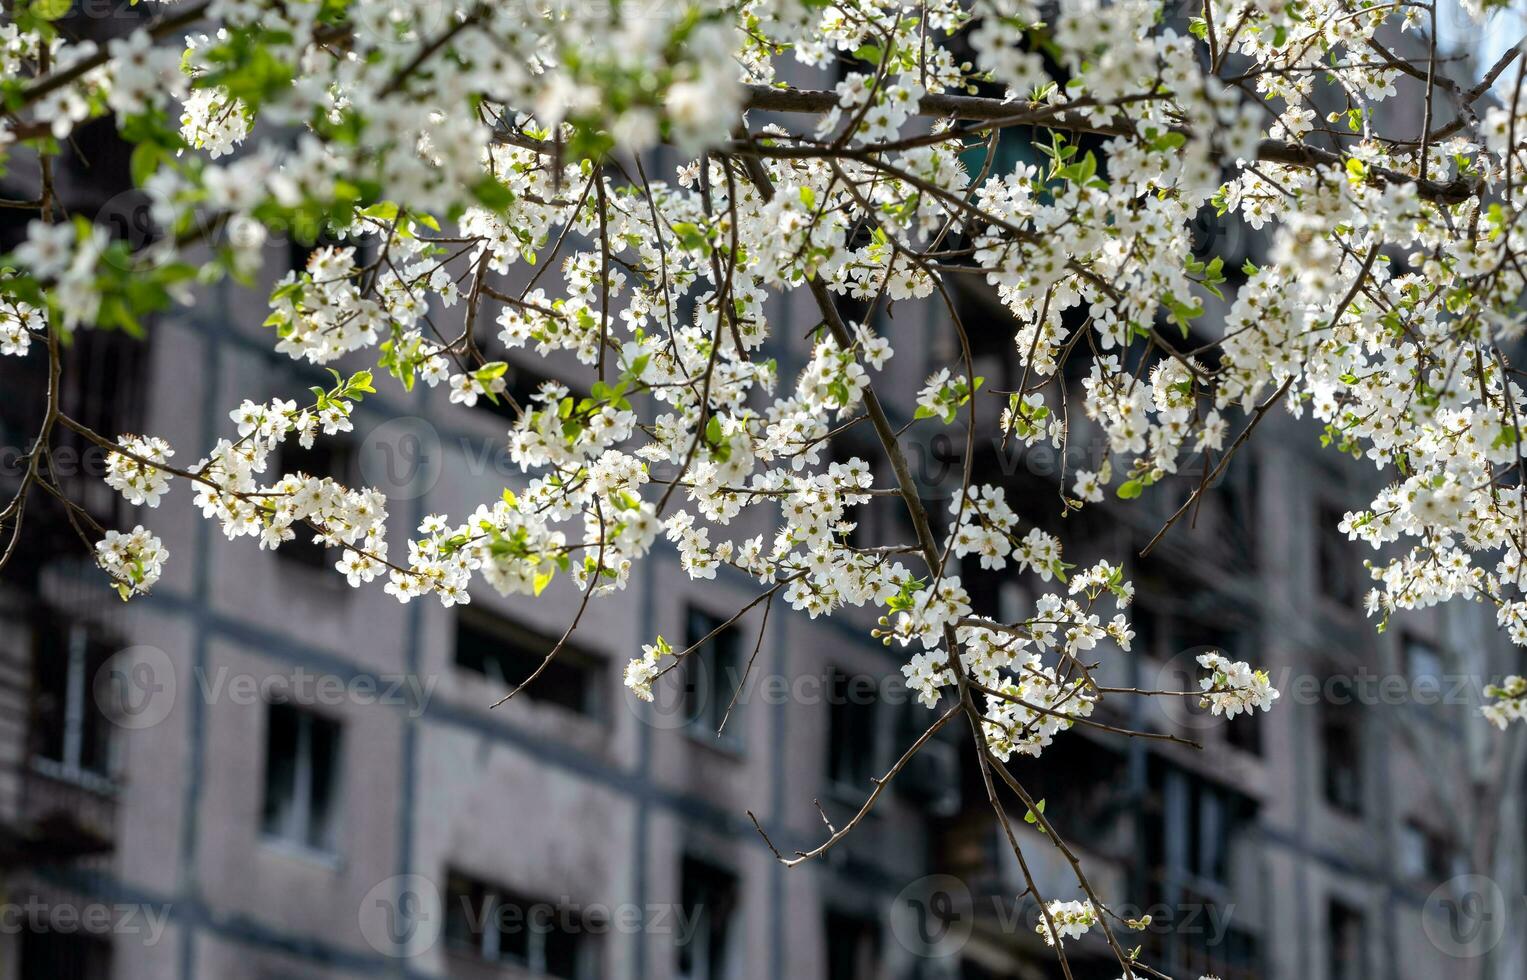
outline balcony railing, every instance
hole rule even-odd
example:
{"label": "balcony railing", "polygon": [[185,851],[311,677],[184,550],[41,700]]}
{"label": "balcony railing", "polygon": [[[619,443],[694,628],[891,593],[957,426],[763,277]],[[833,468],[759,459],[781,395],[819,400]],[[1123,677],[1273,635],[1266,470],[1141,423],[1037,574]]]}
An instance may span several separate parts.
{"label": "balcony railing", "polygon": [[1173,911],[1176,922],[1155,922],[1146,932],[1144,942],[1147,962],[1173,976],[1216,976],[1223,980],[1260,980],[1260,925],[1236,919],[1237,905],[1229,889],[1224,885],[1199,879],[1184,872],[1159,867],[1151,873],[1152,901]]}
{"label": "balcony railing", "polygon": [[118,809],[116,788],[110,781],[94,773],[72,771],[44,759],[34,759],[12,771],[11,791],[0,810],[0,868],[70,861],[111,851],[114,847]]}

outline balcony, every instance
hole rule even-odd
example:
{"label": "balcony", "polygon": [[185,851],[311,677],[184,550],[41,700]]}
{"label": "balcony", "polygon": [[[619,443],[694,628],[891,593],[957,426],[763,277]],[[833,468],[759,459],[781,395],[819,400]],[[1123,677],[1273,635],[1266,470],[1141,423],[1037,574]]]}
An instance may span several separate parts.
{"label": "balcony", "polygon": [[112,851],[117,830],[117,787],[110,777],[112,753],[111,725],[89,692],[89,680],[113,646],[96,631],[79,624],[65,625],[59,617],[26,615],[20,610],[0,611],[10,626],[12,612],[34,627],[5,630],[22,642],[0,644],[0,869],[73,860]]}
{"label": "balcony", "polygon": [[109,852],[114,848],[118,804],[115,788],[109,781],[88,772],[73,772],[42,759],[35,759],[7,776],[7,797],[0,809],[0,868],[59,863]]}
{"label": "balcony", "polygon": [[1249,919],[1226,886],[1203,881],[1181,871],[1157,867],[1149,876],[1155,907],[1170,910],[1171,920],[1154,922],[1143,935],[1143,958],[1152,966],[1172,976],[1216,976],[1223,980],[1260,980],[1259,924]]}

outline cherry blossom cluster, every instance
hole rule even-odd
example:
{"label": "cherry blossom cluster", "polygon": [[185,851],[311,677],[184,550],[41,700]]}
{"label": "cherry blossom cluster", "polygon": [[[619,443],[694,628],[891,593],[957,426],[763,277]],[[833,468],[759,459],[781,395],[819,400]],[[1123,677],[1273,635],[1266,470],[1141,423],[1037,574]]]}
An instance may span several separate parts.
{"label": "cherry blossom cluster", "polygon": [[136,594],[147,593],[160,578],[168,553],[160,539],[138,524],[128,533],[108,529],[96,546],[95,559],[97,564],[111,579],[114,587],[124,600]]}
{"label": "cherry blossom cluster", "polygon": [[1209,709],[1213,715],[1222,715],[1228,720],[1243,712],[1250,713],[1255,709],[1270,710],[1273,702],[1280,696],[1280,692],[1270,684],[1270,679],[1265,671],[1254,671],[1245,662],[1232,662],[1219,653],[1210,652],[1197,656],[1197,661],[1209,674],[1200,681],[1201,694],[1200,705]]}
{"label": "cherry blossom cluster", "polygon": [[1037,931],[1049,946],[1054,946],[1060,940],[1081,938],[1100,920],[1100,913],[1091,901],[1063,901],[1055,900],[1048,904],[1036,927]]}
{"label": "cherry blossom cluster", "polygon": [[1512,721],[1527,720],[1527,679],[1519,675],[1510,675],[1499,685],[1488,685],[1485,689],[1485,695],[1497,700],[1482,707],[1482,713],[1493,724],[1504,731]]}

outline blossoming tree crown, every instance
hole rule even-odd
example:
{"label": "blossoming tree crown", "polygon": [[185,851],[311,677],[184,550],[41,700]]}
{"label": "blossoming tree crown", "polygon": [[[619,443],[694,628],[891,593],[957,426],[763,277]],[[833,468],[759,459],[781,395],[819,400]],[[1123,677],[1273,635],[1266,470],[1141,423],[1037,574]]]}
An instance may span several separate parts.
{"label": "blossoming tree crown", "polygon": [[[1072,511],[1161,491],[1164,476],[1202,466],[1208,486],[1272,409],[1313,417],[1335,449],[1372,464],[1384,488],[1340,524],[1372,556],[1367,611],[1376,618],[1454,600],[1489,603],[1512,641],[1527,645],[1521,426],[1527,407],[1510,357],[1522,335],[1524,142],[1519,45],[1468,78],[1437,54],[1434,5],[1343,0],[1206,0],[1201,6],[1101,0],[666,0],[192,0],[115,12],[133,26],[101,47],[59,28],[67,3],[19,0],[0,32],[0,152],[36,175],[25,242],[0,260],[0,353],[50,377],[43,420],[0,521],[9,559],[31,498],[67,495],[53,473],[52,439],[67,429],[110,450],[106,482],[136,506],[191,502],[230,537],[273,550],[301,534],[338,549],[337,572],[397,597],[465,604],[478,583],[507,594],[574,589],[579,609],[624,585],[663,536],[695,579],[730,565],[760,584],[749,610],[779,601],[817,617],[851,606],[878,609],[877,639],[907,652],[903,674],[929,712],[929,726],[878,786],[951,720],[968,724],[992,804],[1013,848],[1022,849],[994,786],[1005,785],[1076,870],[1083,901],[1040,900],[1042,934],[1069,973],[1062,940],[1101,929],[1127,977],[1155,973],[1117,934],[1142,925],[1117,916],[1007,765],[1077,725],[1120,731],[1093,716],[1111,690],[1094,678],[1098,657],[1127,655],[1133,636],[1123,558],[1073,569],[1058,538],[966,470],[946,513],[926,508],[876,384],[894,353],[874,324],[885,304],[917,298],[942,306],[959,355],[925,382],[908,425],[1064,448],[1078,412],[1107,439],[1099,465],[1067,475],[1057,507]],[[330,241],[268,294],[270,343],[293,360],[350,367],[306,401],[243,401],[214,445],[174,447],[158,436],[95,431],[60,408],[61,348],[76,330],[129,330],[223,276],[250,288],[275,234]],[[446,384],[453,402],[510,401],[509,451],[529,482],[462,514],[430,514],[405,541],[388,538],[388,501],[381,491],[280,469],[277,448],[349,431],[354,406],[380,384],[409,389]],[[158,233],[142,245],[113,238],[60,194],[52,164],[81,124],[112,117]],[[950,282],[983,280],[1010,313],[1019,387],[995,392],[978,376]],[[68,501],[85,546],[125,599],[151,590],[170,556],[149,528],[106,529]],[[1223,261],[1194,257],[1191,222],[1205,207],[1262,231],[1271,246],[1227,299]],[[1278,695],[1265,673],[1211,651],[1196,689],[1176,692],[1225,717],[1270,707]],[[791,377],[764,355],[777,297],[799,294],[817,312],[809,360]],[[1033,580],[1040,594],[1016,622],[977,607],[956,573],[959,559]],[[574,357],[582,370],[513,402],[495,346]],[[866,543],[853,536],[853,508],[878,495],[904,506],[914,540]],[[652,636],[625,671],[636,698],[692,654]],[[1527,680],[1491,685],[1486,716],[1502,727],[1525,715]],[[873,435],[876,457],[828,461],[828,441],[853,427]],[[999,143],[1031,142],[1033,162],[1003,163]],[[792,864],[831,848],[875,802],[879,787],[852,822]],[[1463,0],[1482,21],[1500,2]],[[1390,112],[1403,85],[1413,111]],[[1209,324],[1208,295],[1229,311]],[[1068,362],[1082,395],[1066,399]]]}

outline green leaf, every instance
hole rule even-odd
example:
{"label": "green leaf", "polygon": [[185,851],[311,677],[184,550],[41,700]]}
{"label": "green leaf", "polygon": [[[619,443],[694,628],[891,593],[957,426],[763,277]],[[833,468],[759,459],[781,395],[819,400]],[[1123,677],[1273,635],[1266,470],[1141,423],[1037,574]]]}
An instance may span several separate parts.
{"label": "green leaf", "polygon": [[142,187],[157,169],[162,158],[162,150],[158,145],[150,142],[142,142],[135,147],[132,153],[130,161],[130,170],[132,179],[135,185]]}
{"label": "green leaf", "polygon": [[1122,499],[1134,499],[1140,497],[1144,488],[1143,482],[1138,479],[1132,479],[1122,484],[1118,487],[1116,492],[1118,497]]}
{"label": "green leaf", "polygon": [[866,44],[862,45],[853,52],[853,57],[859,60],[878,65],[882,60],[884,56],[884,51],[879,45],[871,44]]}
{"label": "green leaf", "polygon": [[29,7],[30,13],[34,16],[50,22],[58,19],[68,14],[72,6],[72,0],[33,0]]}
{"label": "green leaf", "polygon": [[365,393],[375,393],[376,389],[372,386],[373,380],[372,372],[368,370],[361,370],[352,375],[345,385],[345,394],[354,400],[360,401],[359,395]]}
{"label": "green leaf", "polygon": [[398,204],[393,201],[380,201],[360,211],[362,216],[385,222],[390,222],[396,219],[399,212]]}
{"label": "green leaf", "polygon": [[672,229],[679,239],[681,247],[688,251],[702,251],[707,248],[708,242],[704,233],[696,224],[688,222],[676,222],[672,224]]}
{"label": "green leaf", "polygon": [[475,199],[485,207],[500,214],[504,213],[515,202],[515,196],[509,188],[492,177],[485,176],[472,187],[472,192]]}
{"label": "green leaf", "polygon": [[1172,151],[1180,148],[1186,144],[1187,138],[1185,134],[1175,131],[1169,131],[1151,140],[1151,149],[1161,152]]}

